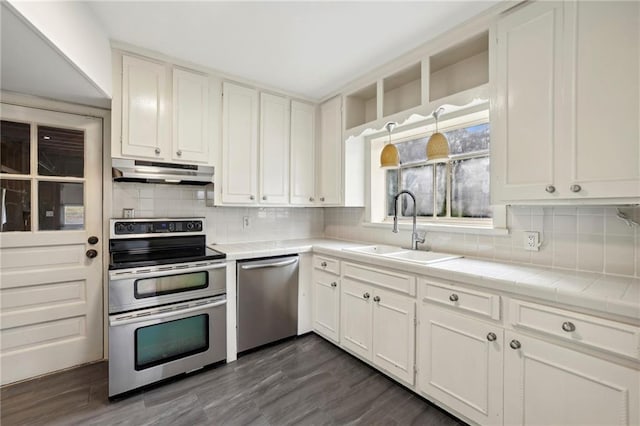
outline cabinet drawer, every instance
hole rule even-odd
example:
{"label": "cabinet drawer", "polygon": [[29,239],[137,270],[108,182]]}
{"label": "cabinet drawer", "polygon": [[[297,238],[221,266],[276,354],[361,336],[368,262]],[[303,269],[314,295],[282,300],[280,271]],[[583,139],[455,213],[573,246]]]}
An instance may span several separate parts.
{"label": "cabinet drawer", "polygon": [[314,256],[313,264],[314,268],[328,272],[339,276],[339,262],[338,260],[320,256]]}
{"label": "cabinet drawer", "polygon": [[422,294],[423,300],[440,304],[445,305],[460,311],[471,313],[495,320],[500,320],[500,296],[474,290],[467,289],[436,282],[421,280]]}
{"label": "cabinet drawer", "polygon": [[379,269],[366,266],[343,262],[343,276],[404,293],[414,296],[416,295],[415,277],[387,270]]}
{"label": "cabinet drawer", "polygon": [[514,327],[534,331],[572,342],[613,353],[640,360],[640,328],[612,321],[564,310],[516,300],[512,300],[510,304],[510,321]]}

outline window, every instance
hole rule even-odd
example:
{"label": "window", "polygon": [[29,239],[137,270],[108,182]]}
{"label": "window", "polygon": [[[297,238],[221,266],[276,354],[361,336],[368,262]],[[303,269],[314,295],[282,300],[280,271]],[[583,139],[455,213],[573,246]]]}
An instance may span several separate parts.
{"label": "window", "polygon": [[[370,212],[372,222],[387,221],[394,213],[394,196],[401,190],[410,190],[416,197],[416,214],[421,221],[451,225],[493,227],[493,209],[490,203],[490,127],[486,107],[467,112],[461,111],[440,123],[440,130],[447,138],[450,150],[450,158],[426,161],[426,146],[429,138],[434,131],[434,121],[416,123],[392,134],[392,141],[398,149],[401,164],[400,168],[390,170],[377,167],[380,151],[389,138],[381,135],[372,138]],[[398,216],[402,219],[410,219],[415,211],[411,197],[401,196],[398,200]]]}

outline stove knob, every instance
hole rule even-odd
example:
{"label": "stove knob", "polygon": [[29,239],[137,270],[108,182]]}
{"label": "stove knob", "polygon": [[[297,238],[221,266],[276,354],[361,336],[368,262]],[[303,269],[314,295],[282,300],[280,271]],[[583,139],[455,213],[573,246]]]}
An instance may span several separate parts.
{"label": "stove knob", "polygon": [[192,231],[194,228],[194,222],[188,222],[187,225],[187,230]]}
{"label": "stove knob", "polygon": [[115,229],[115,233],[117,234],[121,234],[125,232],[126,228],[124,224],[122,223],[116,223]]}
{"label": "stove knob", "polygon": [[171,222],[170,224],[169,222],[169,232],[175,232],[176,228],[175,223]]}
{"label": "stove knob", "polygon": [[133,233],[135,229],[133,223],[129,223],[127,226],[127,230],[129,233]]}
{"label": "stove knob", "polygon": [[202,230],[202,223],[198,221],[199,222],[195,222],[195,229],[199,231]]}

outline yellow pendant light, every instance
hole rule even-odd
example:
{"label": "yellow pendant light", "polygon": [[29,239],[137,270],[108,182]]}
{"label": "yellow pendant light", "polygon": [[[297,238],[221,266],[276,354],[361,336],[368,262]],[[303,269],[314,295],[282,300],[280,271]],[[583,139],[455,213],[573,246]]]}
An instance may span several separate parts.
{"label": "yellow pendant light", "polygon": [[385,124],[386,131],[387,129],[389,136],[389,141],[384,147],[381,153],[380,160],[380,168],[395,168],[399,167],[400,163],[398,150],[396,146],[391,143],[391,133],[396,126],[397,126],[397,122],[389,122]]}
{"label": "yellow pendant light", "polygon": [[432,114],[435,119],[435,132],[431,136],[427,143],[426,152],[427,156],[427,160],[433,160],[437,159],[448,158],[449,154],[449,149],[448,142],[446,138],[442,133],[438,132],[438,119],[440,115],[444,110],[444,108],[437,108]]}

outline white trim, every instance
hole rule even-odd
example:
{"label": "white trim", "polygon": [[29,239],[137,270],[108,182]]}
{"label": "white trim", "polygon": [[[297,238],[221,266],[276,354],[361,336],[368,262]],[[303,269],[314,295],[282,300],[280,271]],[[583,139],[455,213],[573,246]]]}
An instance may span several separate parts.
{"label": "white trim", "polygon": [[[498,236],[504,236],[509,235],[509,230],[505,227],[491,227],[466,224],[453,224],[435,223],[417,222],[417,229],[429,232],[441,232]],[[369,228],[388,229],[392,226],[390,222],[362,222],[362,227]],[[410,219],[409,221],[399,222],[398,229],[405,230],[412,230],[412,225]]]}

